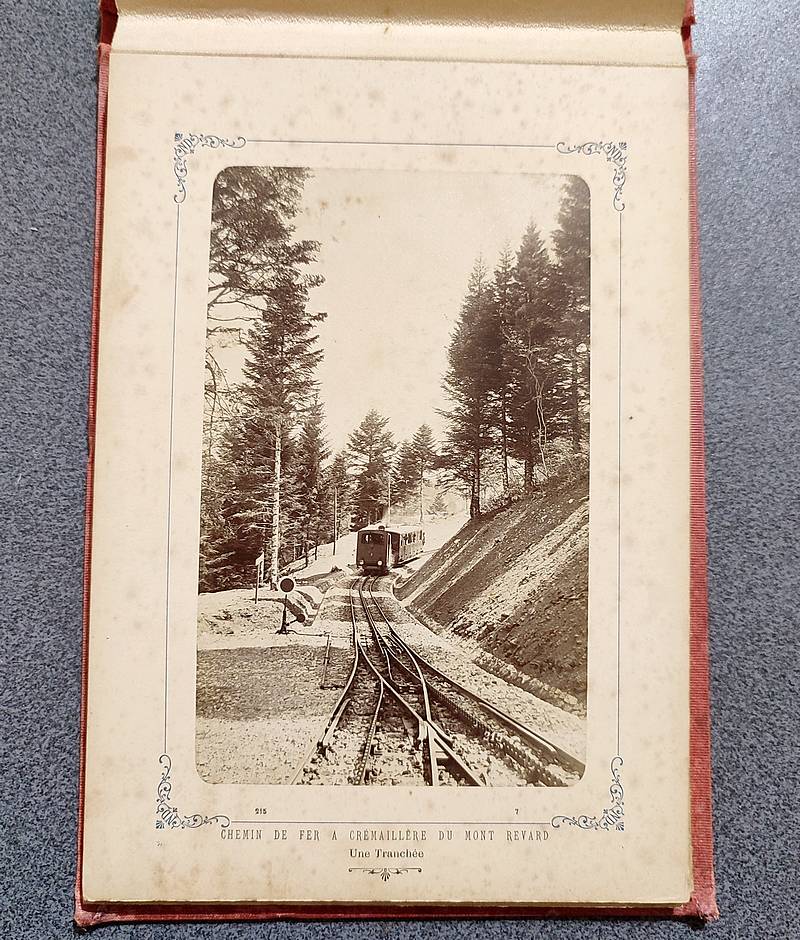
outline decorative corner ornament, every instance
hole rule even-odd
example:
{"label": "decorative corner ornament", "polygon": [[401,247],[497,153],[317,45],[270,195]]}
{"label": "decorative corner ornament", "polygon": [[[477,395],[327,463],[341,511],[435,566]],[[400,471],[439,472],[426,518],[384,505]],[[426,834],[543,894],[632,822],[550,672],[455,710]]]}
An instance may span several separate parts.
{"label": "decorative corner ornament", "polygon": [[170,828],[192,829],[212,824],[217,824],[222,828],[228,828],[230,821],[229,817],[222,815],[207,816],[200,814],[183,816],[170,804],[172,784],[170,779],[171,765],[171,758],[166,754],[162,754],[158,761],[163,769],[157,792],[155,828],[159,829]]}
{"label": "decorative corner ornament", "polygon": [[404,874],[411,871],[421,873],[423,868],[417,867],[390,868],[386,867],[381,868],[359,867],[352,867],[347,870],[351,873],[357,871],[363,872],[367,874],[379,876],[386,883],[392,875],[397,875]]}
{"label": "decorative corner ornament", "polygon": [[177,191],[173,198],[176,204],[180,204],[184,202],[187,196],[187,183],[188,169],[187,158],[195,153],[198,148],[205,147],[211,149],[229,148],[240,149],[244,147],[247,142],[244,137],[226,138],[205,134],[183,134],[177,131],[174,136],[175,143],[173,161],[173,170],[177,184]]}
{"label": "decorative corner ornament", "polygon": [[585,155],[604,154],[608,162],[615,166],[612,181],[614,189],[613,205],[618,212],[622,212],[626,206],[622,198],[622,192],[626,179],[626,167],[628,154],[626,142],[587,142],[579,144],[567,144],[560,141],[557,145],[558,152],[562,154],[580,153]]}
{"label": "decorative corner ornament", "polygon": [[604,809],[599,817],[583,815],[575,816],[553,816],[551,823],[554,828],[558,828],[563,824],[577,827],[584,830],[608,830],[624,831],[624,791],[620,776],[620,769],[624,763],[622,757],[616,755],[611,762],[611,770],[612,782],[609,788],[611,806]]}

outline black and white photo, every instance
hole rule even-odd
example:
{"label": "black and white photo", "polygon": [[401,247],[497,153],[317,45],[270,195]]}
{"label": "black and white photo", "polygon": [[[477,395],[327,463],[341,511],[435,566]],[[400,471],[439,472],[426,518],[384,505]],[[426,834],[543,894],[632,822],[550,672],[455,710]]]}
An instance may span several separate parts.
{"label": "black and white photo", "polygon": [[231,165],[214,182],[210,239],[198,589],[196,756],[198,772],[207,783],[424,786],[563,787],[579,781],[585,769],[589,520],[590,330],[590,203],[587,183],[574,175]]}

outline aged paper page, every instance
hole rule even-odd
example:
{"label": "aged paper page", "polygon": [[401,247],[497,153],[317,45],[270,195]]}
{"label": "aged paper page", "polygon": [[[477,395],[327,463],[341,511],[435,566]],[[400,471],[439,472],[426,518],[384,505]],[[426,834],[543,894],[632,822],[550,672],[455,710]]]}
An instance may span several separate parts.
{"label": "aged paper page", "polygon": [[[480,53],[438,61],[426,28],[406,25],[401,56],[394,35],[352,25],[335,51],[325,27],[253,35],[253,46],[282,35],[287,52],[237,55],[149,54],[131,31],[110,62],[92,549],[83,889],[87,901],[176,902],[538,904],[672,904],[687,901],[691,888],[688,757],[689,520],[688,111],[686,76],[678,32],[654,31],[638,45],[628,34],[614,64],[588,66],[593,30],[562,40],[574,50],[562,65],[537,34],[464,27],[463,42]],[[588,592],[581,602],[582,683],[553,698],[554,678],[519,684],[515,667],[493,677],[509,689],[502,708],[539,730],[555,751],[528,774],[490,755],[475,785],[442,785],[469,779],[430,727],[420,725],[447,771],[436,781],[374,766],[378,787],[310,774],[303,762],[344,687],[347,669],[325,694],[323,669],[355,655],[348,610],[369,587],[348,525],[336,563],[345,577],[321,585],[323,612],[273,641],[204,630],[211,597],[235,582],[203,580],[209,469],[223,443],[209,442],[209,378],[241,387],[254,356],[247,306],[209,306],[215,246],[226,215],[224,197],[270,175],[299,187],[291,237],[320,243],[309,271],[326,283],[283,286],[287,304],[308,293],[308,309],[328,314],[317,328],[325,357],[317,373],[331,452],[352,449],[349,435],[373,408],[392,417],[397,447],[425,422],[438,442],[453,432],[441,386],[476,256],[482,255],[490,283],[506,241],[513,264],[531,212],[542,227],[546,257],[557,258],[570,197],[585,206],[590,263],[582,337],[574,343],[572,432],[563,431],[568,455],[585,454],[584,493],[563,512],[588,538]],[[394,549],[388,532],[402,521],[381,483],[371,497],[377,511],[359,522],[414,572],[415,489]],[[482,512],[514,483],[489,468],[472,493]],[[574,531],[564,527],[532,554],[530,577],[537,579]],[[474,509],[457,479],[439,500],[441,520]],[[419,512],[431,541],[438,469],[422,480]],[[379,609],[402,611],[388,577],[373,583]],[[242,722],[257,736],[263,695],[272,721],[262,743],[249,743]],[[492,583],[498,609],[520,585],[498,573]],[[304,697],[291,698],[301,678],[319,709],[300,714]],[[232,346],[220,345],[217,325],[234,320]],[[276,441],[296,448],[305,419]],[[270,544],[265,535],[261,577],[270,580]],[[466,765],[483,759],[457,743],[451,744]],[[415,719],[405,714],[404,733],[413,740]],[[420,620],[401,635],[413,646]],[[462,655],[455,627],[445,638]],[[464,683],[476,683],[473,655]],[[278,304],[272,281],[261,293]],[[224,480],[226,500],[240,485]],[[282,575],[296,558],[280,557]],[[565,364],[563,346],[550,363]]]}

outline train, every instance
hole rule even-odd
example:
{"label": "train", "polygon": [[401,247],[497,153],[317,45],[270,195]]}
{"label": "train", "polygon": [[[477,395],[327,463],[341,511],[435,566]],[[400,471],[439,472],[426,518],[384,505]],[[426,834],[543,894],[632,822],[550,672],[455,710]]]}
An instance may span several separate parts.
{"label": "train", "polygon": [[403,564],[423,553],[425,542],[425,532],[423,527],[410,525],[388,526],[381,524],[366,526],[358,531],[356,551],[356,566],[364,570],[384,572]]}

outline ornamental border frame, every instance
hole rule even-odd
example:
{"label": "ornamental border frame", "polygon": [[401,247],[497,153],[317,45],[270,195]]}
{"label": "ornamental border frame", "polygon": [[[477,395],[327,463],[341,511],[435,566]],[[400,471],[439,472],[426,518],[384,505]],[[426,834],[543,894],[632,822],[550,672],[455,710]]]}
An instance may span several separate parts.
{"label": "ornamental border frame", "polygon": [[361,872],[371,875],[377,875],[385,882],[389,881],[391,876],[405,874],[409,872],[422,873],[423,867],[366,867],[348,867],[348,873]]}
{"label": "ornamental border frame", "polygon": [[[189,157],[194,155],[199,148],[219,149],[223,148],[242,149],[249,143],[268,143],[273,141],[250,139],[243,136],[225,137],[209,134],[186,133],[177,130],[174,134],[173,161],[173,173],[175,177],[177,190],[173,197],[174,203],[181,204],[187,199],[188,190]],[[621,195],[627,179],[628,146],[626,141],[589,141],[573,145],[560,141],[554,145],[511,145],[517,147],[528,147],[536,149],[556,149],[559,154],[605,155],[607,162],[613,165],[612,185],[614,190],[612,202],[617,212],[623,212],[626,207]],[[324,143],[331,144],[366,143],[361,141],[305,141],[293,141],[293,143],[319,144]],[[426,146],[470,147],[477,145],[445,143],[426,144]],[[419,145],[415,142],[390,142],[372,141],[372,144]],[[505,146],[499,143],[498,148]]]}
{"label": "ornamental border frame", "polygon": [[[173,310],[172,395],[174,399],[175,353],[175,325],[177,314],[180,229],[180,208],[188,196],[189,158],[202,148],[242,150],[248,143],[344,144],[408,146],[436,146],[460,148],[486,145],[442,142],[382,141],[286,140],[249,139],[241,135],[231,137],[175,131],[173,141],[172,166],[176,184],[173,200],[177,208],[174,306]],[[527,824],[556,829],[567,826],[586,831],[624,831],[624,789],[620,772],[625,762],[620,754],[620,566],[621,536],[618,532],[617,625],[617,753],[610,762],[611,781],[609,789],[610,806],[603,808],[599,815],[555,815],[548,821]],[[576,143],[495,145],[500,149],[509,146],[526,149],[554,149],[561,155],[603,155],[612,167],[613,207],[619,214],[619,313],[618,382],[621,375],[622,349],[622,218],[626,205],[622,197],[628,174],[628,146],[626,141],[601,141]],[[164,713],[164,747],[159,759],[161,774],[157,787],[155,828],[194,829],[216,824],[223,830],[232,824],[230,817],[224,814],[207,815],[197,814],[183,815],[172,806],[171,758],[167,752],[167,730],[168,664],[165,664]],[[349,872],[362,871],[379,875],[386,882],[392,874],[423,870],[414,868],[349,868]],[[619,403],[618,430],[619,437],[618,468],[621,469],[621,384],[618,384]],[[167,574],[166,653],[168,657],[169,611],[169,569]],[[170,409],[170,485],[171,489],[173,413]],[[251,825],[269,826],[275,820],[247,821]],[[621,520],[621,491],[617,509]],[[433,825],[447,825],[446,821],[436,821]],[[167,531],[171,532],[171,522],[168,518]]]}

